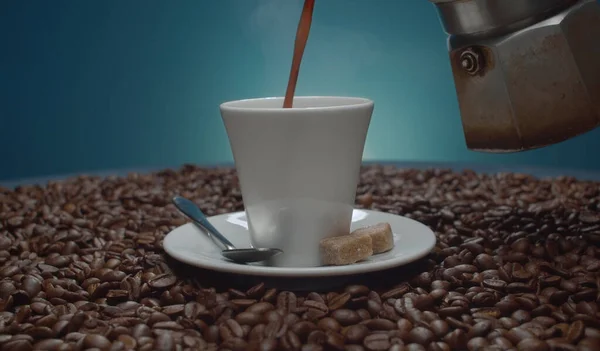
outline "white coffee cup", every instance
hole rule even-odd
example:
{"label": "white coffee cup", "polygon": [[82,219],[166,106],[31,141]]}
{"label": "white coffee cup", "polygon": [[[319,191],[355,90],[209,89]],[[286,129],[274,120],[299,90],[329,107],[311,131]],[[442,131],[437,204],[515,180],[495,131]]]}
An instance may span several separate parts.
{"label": "white coffee cup", "polygon": [[283,267],[308,267],[321,265],[319,242],[326,237],[349,234],[353,209],[366,137],[374,106],[373,101],[363,98],[318,96],[314,97],[295,97],[293,108],[282,108],[284,98],[261,98],[226,102],[219,106],[231,147],[237,171],[247,218],[251,243],[256,247],[280,248],[284,251],[267,264]]}

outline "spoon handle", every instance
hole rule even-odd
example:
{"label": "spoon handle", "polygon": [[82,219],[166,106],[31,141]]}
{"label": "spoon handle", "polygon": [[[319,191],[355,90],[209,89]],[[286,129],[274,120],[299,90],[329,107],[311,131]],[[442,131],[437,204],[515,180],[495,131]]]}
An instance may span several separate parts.
{"label": "spoon handle", "polygon": [[206,217],[198,207],[195,203],[185,198],[179,196],[175,196],[172,201],[178,209],[197,224],[205,230],[211,238],[215,238],[223,245],[230,250],[235,249],[235,246],[226,238],[208,221]]}

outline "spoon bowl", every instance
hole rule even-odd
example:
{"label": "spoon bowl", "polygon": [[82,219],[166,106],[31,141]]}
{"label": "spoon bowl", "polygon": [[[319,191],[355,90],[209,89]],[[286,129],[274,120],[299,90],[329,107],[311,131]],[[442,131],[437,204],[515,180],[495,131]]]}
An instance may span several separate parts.
{"label": "spoon bowl", "polygon": [[274,248],[237,248],[213,226],[209,222],[204,214],[196,204],[189,200],[180,196],[176,196],[171,200],[177,208],[197,225],[206,232],[207,235],[217,243],[221,244],[225,248],[220,252],[225,258],[238,263],[248,263],[265,261],[283,252],[282,250]]}
{"label": "spoon bowl", "polygon": [[227,249],[222,251],[222,255],[227,258],[233,261],[241,263],[243,262],[246,263],[259,262],[264,261],[278,254],[282,253],[282,250],[278,249],[270,248],[249,248],[245,249]]}

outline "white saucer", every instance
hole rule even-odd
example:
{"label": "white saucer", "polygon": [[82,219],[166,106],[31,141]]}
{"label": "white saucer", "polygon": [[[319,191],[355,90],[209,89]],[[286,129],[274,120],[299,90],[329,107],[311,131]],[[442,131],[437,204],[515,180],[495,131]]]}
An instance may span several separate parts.
{"label": "white saucer", "polygon": [[[435,235],[428,227],[417,221],[397,215],[375,211],[354,209],[351,227],[352,231],[357,228],[384,222],[390,223],[394,236],[395,246],[391,251],[372,256],[368,260],[351,265],[341,266],[306,267],[272,267],[259,264],[238,264],[230,261],[221,256],[219,247],[200,229],[194,223],[188,223],[173,230],[165,238],[163,244],[164,250],[172,257],[187,264],[210,270],[229,273],[255,276],[295,278],[307,277],[342,276],[378,271],[396,267],[410,263],[427,255],[435,245],[436,241]],[[209,217],[209,222],[231,241],[237,248],[251,247],[245,212],[237,212]]]}

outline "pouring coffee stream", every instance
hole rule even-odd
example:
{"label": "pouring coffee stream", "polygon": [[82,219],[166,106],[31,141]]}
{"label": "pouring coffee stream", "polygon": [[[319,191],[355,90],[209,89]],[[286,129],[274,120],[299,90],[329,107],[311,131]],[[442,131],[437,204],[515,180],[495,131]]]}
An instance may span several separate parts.
{"label": "pouring coffee stream", "polygon": [[293,99],[295,91],[302,59],[307,42],[312,21],[312,12],[313,14],[315,0],[305,0],[303,9],[297,31],[295,41],[294,50],[291,69],[284,101],[283,108],[292,108],[293,104]]}

